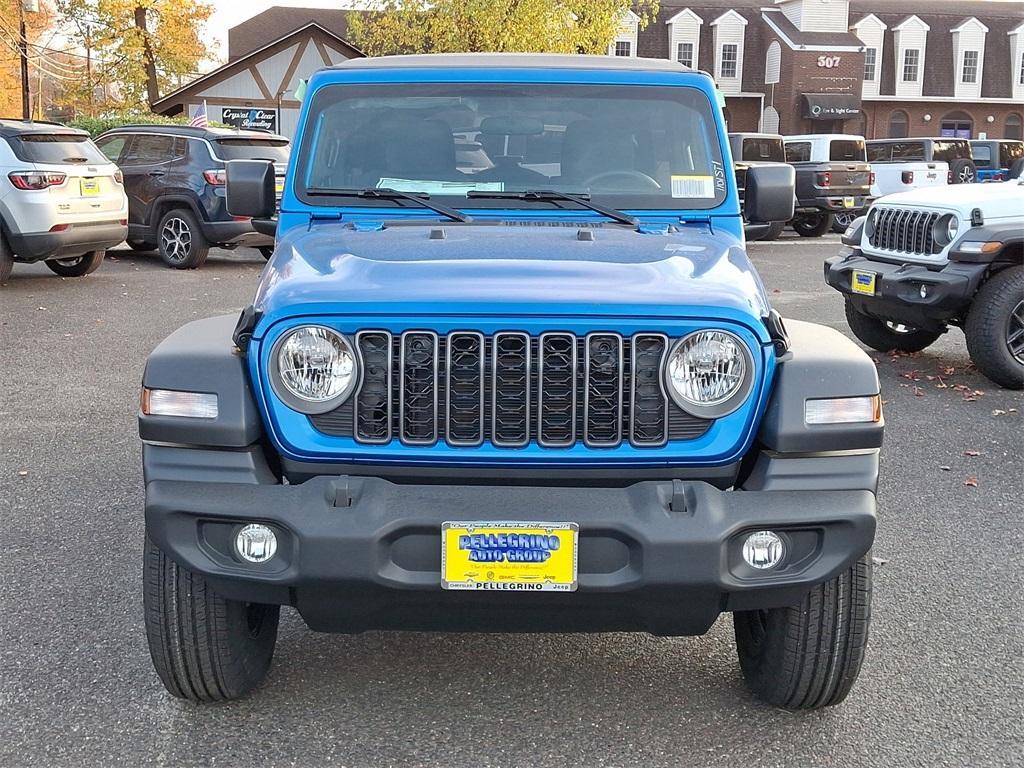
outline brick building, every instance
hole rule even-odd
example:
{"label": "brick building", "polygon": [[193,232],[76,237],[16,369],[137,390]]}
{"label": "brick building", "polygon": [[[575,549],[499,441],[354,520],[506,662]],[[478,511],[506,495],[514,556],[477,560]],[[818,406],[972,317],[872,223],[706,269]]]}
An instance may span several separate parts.
{"label": "brick building", "polygon": [[946,135],[1024,138],[1024,3],[959,0],[733,0],[724,2],[663,0],[658,17],[641,31],[634,15],[625,21],[608,54],[675,59],[712,74],[726,97],[727,116],[732,130],[796,133],[844,132],[876,137],[919,135]]}
{"label": "brick building", "polygon": [[[796,133],[845,132],[874,137],[921,135],[949,135],[1021,138],[1024,134],[1024,2],[959,0],[662,0],[658,16],[642,30],[634,13],[626,17],[608,55],[672,58],[712,74],[726,98],[726,115],[732,130]],[[155,103],[154,108],[167,114],[190,113],[205,100],[235,114],[248,108],[273,117],[278,130],[290,135],[299,104],[294,96],[295,84],[321,66],[361,54],[348,39],[348,11],[273,7],[229,30],[228,64]]]}

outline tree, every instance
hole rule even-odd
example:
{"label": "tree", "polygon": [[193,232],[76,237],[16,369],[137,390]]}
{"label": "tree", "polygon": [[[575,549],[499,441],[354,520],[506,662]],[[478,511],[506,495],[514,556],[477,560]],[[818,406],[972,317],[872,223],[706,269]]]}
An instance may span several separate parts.
{"label": "tree", "polygon": [[[19,6],[23,0],[0,0],[0,116],[13,116],[20,117],[22,113],[21,96],[20,55],[18,50],[19,34]],[[40,4],[39,12],[25,14],[30,67],[40,58],[47,56],[47,51],[39,47],[45,33],[51,30],[54,20],[52,14],[44,4]],[[30,92],[34,100],[38,98],[38,81],[30,75]]]}
{"label": "tree", "polygon": [[145,109],[173,86],[177,77],[195,74],[201,61],[208,55],[200,34],[212,11],[212,6],[204,0],[57,0],[57,5],[66,24],[96,54],[97,60],[92,76],[100,86],[116,85],[119,96],[118,110]]}
{"label": "tree", "polygon": [[631,10],[639,16],[642,29],[658,14],[658,0],[478,0],[384,0],[380,9],[369,14],[351,13],[348,18],[349,30],[356,44],[369,55],[432,52],[516,52],[605,53],[623,24],[627,13]]}

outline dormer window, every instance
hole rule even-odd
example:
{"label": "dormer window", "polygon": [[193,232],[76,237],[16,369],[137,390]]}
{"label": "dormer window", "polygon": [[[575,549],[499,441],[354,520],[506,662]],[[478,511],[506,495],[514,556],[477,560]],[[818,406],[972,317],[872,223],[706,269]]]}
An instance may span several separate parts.
{"label": "dormer window", "polygon": [[676,49],[676,58],[677,62],[689,68],[693,68],[694,64],[694,44],[691,42],[682,42],[677,44]]}
{"label": "dormer window", "polygon": [[964,83],[976,83],[978,75],[979,55],[979,51],[973,50],[964,51],[961,75],[961,81]]}
{"label": "dormer window", "polygon": [[874,81],[876,78],[877,64],[877,49],[873,47],[866,47],[864,53],[865,60],[864,81]]}
{"label": "dormer window", "polygon": [[738,45],[734,44],[722,44],[720,63],[721,61],[719,76],[722,78],[737,78],[738,53]]}
{"label": "dormer window", "polygon": [[902,78],[903,82],[917,82],[919,74],[920,54],[920,49],[909,48],[904,51]]}

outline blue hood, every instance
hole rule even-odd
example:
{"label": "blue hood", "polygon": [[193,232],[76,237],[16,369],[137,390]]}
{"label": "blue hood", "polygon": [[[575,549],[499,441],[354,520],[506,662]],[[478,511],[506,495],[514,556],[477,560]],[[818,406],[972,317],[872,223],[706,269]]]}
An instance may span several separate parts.
{"label": "blue hood", "polygon": [[724,232],[713,232],[707,224],[681,226],[678,230],[657,234],[643,233],[617,226],[585,226],[547,221],[472,225],[399,224],[380,229],[357,229],[346,223],[317,223],[307,230],[292,229],[263,273],[254,306],[264,316],[256,335],[281,318],[316,314],[369,314],[574,315],[731,318],[759,330],[768,311],[764,288],[738,240]]}

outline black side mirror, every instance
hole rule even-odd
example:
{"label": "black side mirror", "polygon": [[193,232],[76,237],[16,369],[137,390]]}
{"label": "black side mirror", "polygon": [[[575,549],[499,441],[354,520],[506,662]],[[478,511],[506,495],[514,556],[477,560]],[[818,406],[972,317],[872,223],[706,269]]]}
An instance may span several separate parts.
{"label": "black side mirror", "polygon": [[752,223],[764,223],[790,220],[794,217],[795,171],[792,165],[779,163],[770,165],[758,165],[748,168],[746,175],[744,207],[747,220]]}
{"label": "black side mirror", "polygon": [[275,170],[272,162],[261,160],[231,160],[226,163],[226,201],[228,212],[233,216],[251,217],[254,229],[258,232],[273,235],[276,231],[276,223],[273,219],[276,207]]}

